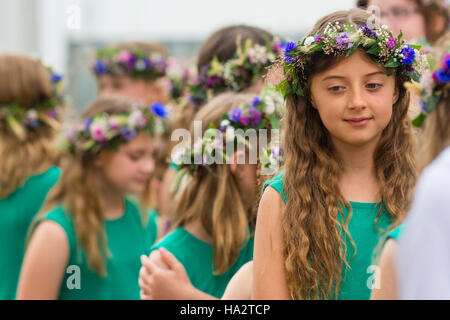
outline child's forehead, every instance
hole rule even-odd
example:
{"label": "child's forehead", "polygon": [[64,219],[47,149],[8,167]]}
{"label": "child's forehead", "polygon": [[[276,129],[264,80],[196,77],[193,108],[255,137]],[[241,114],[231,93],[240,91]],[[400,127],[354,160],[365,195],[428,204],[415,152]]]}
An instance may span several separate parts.
{"label": "child's forehead", "polygon": [[328,77],[332,74],[337,75],[344,77],[353,77],[366,76],[376,74],[387,74],[386,69],[379,64],[371,60],[369,56],[360,50],[358,50],[352,54],[348,57],[341,59],[336,63],[327,68],[318,74],[322,79]]}

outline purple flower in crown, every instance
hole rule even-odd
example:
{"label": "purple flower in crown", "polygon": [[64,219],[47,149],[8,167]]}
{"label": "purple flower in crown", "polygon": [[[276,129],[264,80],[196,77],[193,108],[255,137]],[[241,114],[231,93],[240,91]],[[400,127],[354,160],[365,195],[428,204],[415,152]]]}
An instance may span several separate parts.
{"label": "purple flower in crown", "polygon": [[402,53],[403,57],[401,60],[402,63],[407,65],[412,63],[415,57],[415,52],[413,48],[408,45],[406,45],[401,51],[401,55]]}
{"label": "purple flower in crown", "polygon": [[366,25],[361,26],[361,28],[364,35],[370,38],[377,39],[378,37],[377,33],[371,29],[371,28]]}
{"label": "purple flower in crown", "polygon": [[319,33],[315,35],[314,40],[314,41],[316,44],[320,43],[323,39],[324,38],[322,34]]}
{"label": "purple flower in crown", "polygon": [[340,49],[350,49],[353,45],[354,44],[350,42],[350,38],[348,33],[346,32],[341,32],[343,33],[339,33],[339,34],[336,38],[336,42],[338,45]]}
{"label": "purple flower in crown", "polygon": [[230,112],[228,114],[229,119],[234,122],[238,122],[240,119],[242,114],[242,110],[238,108],[237,108],[230,110]]}
{"label": "purple flower in crown", "polygon": [[155,63],[156,68],[162,73],[166,73],[165,72],[167,68],[167,64],[165,60],[163,59],[160,60]]}
{"label": "purple flower in crown", "polygon": [[252,106],[255,106],[261,103],[261,100],[259,96],[257,96],[253,99],[252,104]]}
{"label": "purple flower in crown", "polygon": [[405,70],[408,72],[413,72],[415,69],[413,66],[409,65],[405,65]]}
{"label": "purple flower in crown", "polygon": [[51,109],[53,110],[49,110],[47,113],[47,115],[51,118],[56,119],[57,117],[57,113],[55,109]]}
{"label": "purple flower in crown", "polygon": [[168,114],[168,113],[167,109],[165,105],[159,102],[154,102],[150,107],[150,111],[154,114],[162,118],[166,118]]}
{"label": "purple flower in crown", "polygon": [[224,80],[220,77],[216,76],[208,76],[206,80],[205,86],[206,85],[208,87],[214,87],[221,84],[223,81]]}
{"label": "purple flower in crown", "polygon": [[102,59],[98,59],[95,64],[94,67],[95,72],[100,75],[108,73],[107,72],[107,68],[105,63]]}
{"label": "purple flower in crown", "polygon": [[135,130],[130,130],[127,128],[123,128],[120,130],[120,134],[125,141],[129,141],[136,137],[137,133]]}
{"label": "purple flower in crown", "polygon": [[130,69],[134,69],[135,65],[136,65],[137,59],[135,55],[134,55],[130,52],[126,50],[122,50],[119,54],[118,61],[124,64]]}
{"label": "purple flower in crown", "polygon": [[[251,126],[254,127],[258,126],[260,123],[262,118],[262,114],[260,111],[253,107],[252,107],[248,110],[248,114],[250,119]],[[241,120],[242,122],[242,119]]]}
{"label": "purple flower in crown", "polygon": [[86,119],[85,119],[83,123],[84,125],[84,130],[89,131],[90,125],[92,124],[93,120],[93,119],[94,118],[90,117]]}
{"label": "purple flower in crown", "polygon": [[247,116],[242,115],[240,119],[241,124],[245,126],[247,126],[249,123],[249,118],[245,117]]}
{"label": "purple flower in crown", "polygon": [[390,50],[394,49],[397,45],[397,41],[393,38],[390,38],[387,43],[386,45],[389,50]]}

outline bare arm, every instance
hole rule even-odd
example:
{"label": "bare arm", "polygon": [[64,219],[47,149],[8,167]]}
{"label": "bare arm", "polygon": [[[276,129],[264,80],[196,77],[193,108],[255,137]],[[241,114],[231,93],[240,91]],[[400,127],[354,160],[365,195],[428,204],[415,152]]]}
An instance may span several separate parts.
{"label": "bare arm", "polygon": [[17,299],[48,300],[53,299],[57,299],[61,283],[65,273],[65,269],[68,262],[69,254],[69,246],[67,237],[62,227],[53,221],[43,221],[36,229],[33,234],[25,255],[21,271],[17,292]]}
{"label": "bare arm", "polygon": [[231,279],[226,288],[224,295],[222,296],[222,300],[251,300],[252,296],[252,291],[253,269],[253,261],[250,261],[242,266]]}
{"label": "bare arm", "polygon": [[396,241],[390,238],[386,243],[383,249],[382,254],[380,259],[379,270],[375,284],[375,286],[372,290],[371,297],[372,300],[397,300],[397,281],[395,265],[395,259],[398,249],[398,245]]}
{"label": "bare arm", "polygon": [[259,205],[255,235],[255,240],[253,270],[253,298],[258,300],[283,299],[287,300],[290,299],[286,281],[284,263],[285,259],[283,253],[283,240],[281,222],[282,211],[284,210],[284,205],[281,197],[272,187],[267,187],[263,195]]}

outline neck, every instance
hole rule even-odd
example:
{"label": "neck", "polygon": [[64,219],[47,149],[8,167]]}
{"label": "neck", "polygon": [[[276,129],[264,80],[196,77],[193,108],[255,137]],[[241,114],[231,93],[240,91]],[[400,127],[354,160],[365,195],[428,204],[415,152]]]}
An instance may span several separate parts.
{"label": "neck", "polygon": [[105,220],[119,219],[123,215],[125,210],[124,203],[124,196],[123,192],[114,187],[103,178],[99,178],[99,184],[102,196],[102,199],[104,207],[104,211],[103,216]]}
{"label": "neck", "polygon": [[212,239],[211,237],[206,231],[203,227],[200,220],[196,220],[186,223],[183,227],[184,229],[199,239],[203,241],[208,243],[212,243]]}
{"label": "neck", "polygon": [[349,201],[360,202],[379,202],[380,200],[378,179],[376,177],[374,157],[374,153],[380,139],[373,139],[375,140],[363,145],[351,145],[343,143],[340,141],[333,140],[333,146],[342,163],[343,170],[340,178],[339,185],[342,196]]}

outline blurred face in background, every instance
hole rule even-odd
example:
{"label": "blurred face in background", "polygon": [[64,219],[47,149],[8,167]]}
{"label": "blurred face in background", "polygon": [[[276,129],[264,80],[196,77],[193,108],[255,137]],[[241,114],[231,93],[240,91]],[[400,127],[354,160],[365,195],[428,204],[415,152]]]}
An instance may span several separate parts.
{"label": "blurred face in background", "polygon": [[161,81],[157,80],[152,82],[140,79],[136,79],[126,76],[117,76],[103,75],[98,78],[98,91],[99,97],[120,96],[128,97],[146,105],[149,105],[155,102],[160,102],[164,103],[166,99],[166,93]]}
{"label": "blurred face in background", "polygon": [[376,6],[380,8],[380,13],[381,23],[386,25],[391,29],[395,36],[399,34],[401,29],[403,37],[406,41],[421,39],[426,37],[426,26],[425,19],[416,1],[414,0],[371,0],[367,2],[369,6]]}

